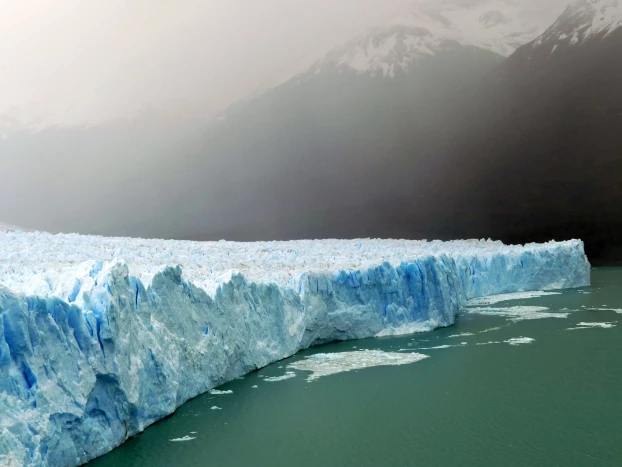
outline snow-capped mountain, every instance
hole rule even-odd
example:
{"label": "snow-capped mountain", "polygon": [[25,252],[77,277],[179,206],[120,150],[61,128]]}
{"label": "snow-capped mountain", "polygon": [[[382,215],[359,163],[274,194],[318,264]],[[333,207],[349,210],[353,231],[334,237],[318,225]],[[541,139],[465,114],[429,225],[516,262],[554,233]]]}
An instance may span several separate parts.
{"label": "snow-capped mountain", "polygon": [[547,44],[558,46],[562,44],[573,45],[579,44],[593,38],[603,39],[622,26],[622,0],[577,0],[569,6],[553,25],[542,34],[533,44],[534,48]]}
{"label": "snow-capped mountain", "polygon": [[417,66],[425,58],[460,47],[475,47],[503,56],[508,56],[521,46],[533,40],[544,30],[545,24],[534,24],[524,19],[521,13],[521,8],[514,3],[506,0],[483,0],[465,4],[452,1],[437,1],[418,4],[404,14],[385,22],[377,27],[360,35],[342,46],[337,47],[311,67],[309,74],[319,73],[333,68],[388,77],[393,77],[398,73],[408,71],[411,66]]}

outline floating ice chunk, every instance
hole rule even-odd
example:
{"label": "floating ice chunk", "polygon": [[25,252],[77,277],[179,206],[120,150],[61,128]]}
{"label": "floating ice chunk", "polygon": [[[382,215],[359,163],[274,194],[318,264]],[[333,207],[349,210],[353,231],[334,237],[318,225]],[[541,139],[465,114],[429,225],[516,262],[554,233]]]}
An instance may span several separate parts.
{"label": "floating ice chunk", "polygon": [[471,299],[467,301],[466,305],[467,307],[476,306],[490,305],[502,302],[513,300],[529,299],[552,295],[558,295],[561,293],[555,292],[534,291],[530,292],[521,292],[511,293]]}
{"label": "floating ice chunk", "polygon": [[479,334],[491,332],[496,331],[502,329],[502,326],[498,326],[496,327],[490,328],[480,331]]}
{"label": "floating ice chunk", "polygon": [[516,307],[498,308],[469,308],[465,311],[470,314],[477,314],[491,316],[496,316],[508,318],[512,321],[517,321],[552,318],[566,318],[569,316],[569,312],[548,312],[549,308],[533,306],[514,306]]}
{"label": "floating ice chunk", "polygon": [[253,386],[250,387],[252,388],[258,388],[258,386],[257,385],[253,385]]}
{"label": "floating ice chunk", "polygon": [[469,332],[464,332],[466,333],[455,334],[448,336],[446,337],[448,338],[452,338],[463,337],[472,336],[476,334]]}
{"label": "floating ice chunk", "polygon": [[275,377],[268,377],[264,379],[264,381],[269,382],[276,382],[285,380],[290,379],[296,377],[296,373],[292,372],[286,372],[286,374],[281,376]]}
{"label": "floating ice chunk", "polygon": [[565,329],[568,330],[573,330],[586,329],[595,328],[608,329],[616,327],[616,324],[612,322],[582,322],[577,324],[577,327],[569,328]]}
{"label": "floating ice chunk", "polygon": [[439,323],[433,320],[422,323],[415,322],[413,323],[408,323],[400,326],[387,328],[376,334],[376,337],[381,337],[396,336],[427,332],[431,331],[439,327]]}
{"label": "floating ice chunk", "polygon": [[582,322],[578,323],[578,326],[585,327],[589,327],[608,328],[614,327],[617,325],[612,322],[593,322],[587,323],[589,322]]}
{"label": "floating ice chunk", "polygon": [[459,344],[451,345],[447,344],[438,346],[430,347],[419,348],[416,350],[431,350],[444,349],[456,347],[462,347],[468,345],[468,343],[467,342],[463,342]]}
{"label": "floating ice chunk", "polygon": [[416,353],[403,354],[391,352],[386,352],[378,350],[362,350],[355,352],[333,353],[322,353],[316,354],[288,365],[288,368],[303,371],[311,371],[312,373],[307,379],[307,381],[313,381],[321,377],[365,368],[381,366],[405,365],[420,361],[428,357],[427,355]]}
{"label": "floating ice chunk", "polygon": [[514,346],[531,343],[535,341],[535,339],[526,337],[522,337],[518,338],[511,338],[507,340],[503,341],[491,341],[478,343],[474,344],[477,346],[481,346],[499,344],[506,343]]}
{"label": "floating ice chunk", "polygon": [[209,409],[212,410],[222,410],[222,408],[217,406],[213,406]]}
{"label": "floating ice chunk", "polygon": [[587,310],[594,311],[611,311],[615,312],[619,314],[622,314],[622,308],[587,308]]}
{"label": "floating ice chunk", "polygon": [[220,395],[231,394],[234,392],[231,390],[223,390],[213,389],[209,391],[210,394],[215,395]]}
{"label": "floating ice chunk", "polygon": [[174,442],[183,442],[190,441],[196,439],[196,437],[187,436],[187,435],[181,438],[170,439],[169,441]]}
{"label": "floating ice chunk", "polygon": [[531,343],[535,341],[535,339],[527,337],[521,337],[519,338],[512,338],[504,341],[504,342],[514,346]]}

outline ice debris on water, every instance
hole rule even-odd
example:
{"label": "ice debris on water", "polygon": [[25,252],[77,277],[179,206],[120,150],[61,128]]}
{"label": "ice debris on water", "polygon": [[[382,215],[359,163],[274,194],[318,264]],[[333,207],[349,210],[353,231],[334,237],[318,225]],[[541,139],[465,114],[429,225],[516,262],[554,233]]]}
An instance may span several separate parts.
{"label": "ice debris on water", "polygon": [[222,395],[233,394],[233,391],[231,390],[223,390],[213,389],[209,391],[210,394],[215,395]]}
{"label": "ice debris on water", "polygon": [[475,334],[470,332],[469,332],[465,332],[463,333],[455,334],[447,336],[447,338],[452,338],[465,337],[472,336]]}
{"label": "ice debris on water", "polygon": [[550,312],[548,307],[528,306],[514,306],[516,307],[498,308],[469,308],[464,312],[471,314],[504,317],[516,322],[518,321],[531,320],[553,318],[563,319],[569,317],[569,312]]}
{"label": "ice debris on water", "polygon": [[507,340],[503,341],[492,341],[477,343],[474,345],[479,346],[492,345],[497,344],[501,344],[505,343],[510,345],[515,346],[526,344],[529,344],[535,342],[535,339],[527,337],[521,337],[519,338],[511,338]]}
{"label": "ice debris on water", "polygon": [[386,352],[378,350],[363,350],[355,352],[331,353],[319,353],[293,363],[288,365],[288,367],[296,370],[313,372],[307,379],[307,381],[313,381],[322,377],[344,372],[379,366],[405,365],[420,361],[428,357],[427,355],[415,353],[403,354],[392,352]]}
{"label": "ice debris on water", "polygon": [[196,437],[192,437],[187,435],[181,438],[170,439],[169,441],[174,442],[183,442],[190,441],[196,439]]}
{"label": "ice debris on water", "polygon": [[430,347],[423,347],[416,349],[419,350],[433,350],[446,349],[456,347],[462,347],[468,345],[468,343],[466,342],[461,342],[463,343],[450,345],[448,344]]}
{"label": "ice debris on water", "polygon": [[565,330],[573,330],[588,329],[599,328],[604,329],[608,329],[616,327],[615,322],[581,322],[576,325],[576,327],[568,328]]}
{"label": "ice debris on water", "polygon": [[615,312],[619,314],[622,314],[622,308],[587,308],[587,310],[592,311],[611,311]]}
{"label": "ice debris on water", "polygon": [[508,340],[505,340],[504,342],[515,346],[525,344],[527,344],[535,342],[535,339],[527,337],[521,337],[519,338],[512,338]]}
{"label": "ice debris on water", "polygon": [[561,294],[558,292],[534,291],[532,292],[521,292],[501,294],[485,297],[475,298],[467,301],[466,305],[467,307],[474,306],[479,306],[490,305],[507,301],[528,299]]}
{"label": "ice debris on water", "polygon": [[273,377],[266,377],[263,381],[270,382],[276,382],[285,380],[290,379],[296,377],[296,374],[293,372],[286,372],[286,374],[281,376]]}

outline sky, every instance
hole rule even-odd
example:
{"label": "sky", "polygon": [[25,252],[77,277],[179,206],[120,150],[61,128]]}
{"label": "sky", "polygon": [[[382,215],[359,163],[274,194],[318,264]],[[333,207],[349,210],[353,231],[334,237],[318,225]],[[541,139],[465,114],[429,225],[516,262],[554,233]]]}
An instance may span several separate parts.
{"label": "sky", "polygon": [[[168,118],[189,119],[210,117],[235,102],[273,85],[310,65],[324,53],[384,19],[398,15],[410,6],[413,0],[123,0],[0,0],[0,127],[4,132],[24,127],[39,129],[54,125],[65,126],[95,125],[145,114],[164,115]],[[524,3],[526,13],[551,22],[569,0],[502,0]],[[476,0],[450,0],[469,3]]]}

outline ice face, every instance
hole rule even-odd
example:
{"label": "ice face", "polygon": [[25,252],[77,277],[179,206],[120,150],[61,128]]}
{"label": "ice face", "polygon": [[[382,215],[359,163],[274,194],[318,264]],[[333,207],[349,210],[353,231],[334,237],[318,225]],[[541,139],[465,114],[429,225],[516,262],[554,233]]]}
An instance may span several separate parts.
{"label": "ice face", "polygon": [[494,294],[588,286],[589,266],[580,241],[511,247],[491,241],[425,242],[384,240],[308,241],[241,244],[229,242],[201,243],[13,232],[0,234],[0,465],[75,466],[107,452],[156,421],[173,412],[182,403],[235,378],[315,344],[452,325],[457,312],[470,299]]}

